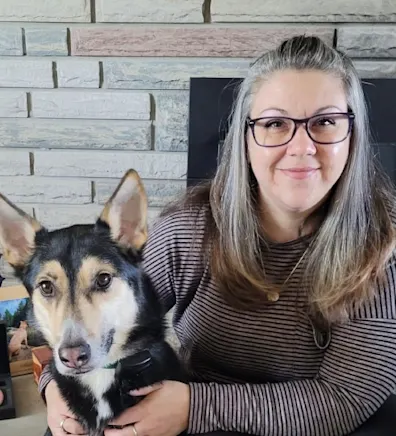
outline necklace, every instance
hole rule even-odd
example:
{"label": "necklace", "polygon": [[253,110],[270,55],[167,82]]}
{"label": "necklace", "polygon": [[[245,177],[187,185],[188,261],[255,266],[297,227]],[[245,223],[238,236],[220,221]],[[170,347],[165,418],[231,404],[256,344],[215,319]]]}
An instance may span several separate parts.
{"label": "necklace", "polygon": [[[302,313],[307,319],[309,323],[311,329],[314,342],[317,348],[323,351],[327,349],[332,339],[332,333],[330,327],[324,328],[320,328],[308,314],[303,311]],[[280,291],[269,292],[267,296],[268,301],[275,302],[279,300],[281,291],[282,291],[287,283],[293,275],[305,257],[307,253],[310,248],[312,243],[315,238],[313,238],[308,245],[294,266],[292,270],[288,275],[282,285]],[[302,226],[300,226],[299,233],[299,237],[303,236],[302,235]]]}
{"label": "necklace", "polygon": [[[311,245],[312,241],[313,240],[311,240],[307,247],[285,280],[281,286],[281,290],[283,290],[286,284],[292,276],[296,270],[303,260]],[[275,302],[279,300],[280,296],[280,291],[279,291],[268,292],[267,297],[268,301]],[[299,232],[298,230],[299,236],[297,237],[301,238],[302,236],[303,229],[305,222],[302,222],[300,226],[299,227]]]}
{"label": "necklace", "polygon": [[[303,260],[310,247],[311,244],[309,244],[289,274],[281,286],[281,290],[283,290],[286,284],[292,276],[296,270]],[[272,302],[274,302],[278,301],[280,296],[280,292],[276,291],[272,291],[274,292],[269,292],[267,295],[267,299]]]}

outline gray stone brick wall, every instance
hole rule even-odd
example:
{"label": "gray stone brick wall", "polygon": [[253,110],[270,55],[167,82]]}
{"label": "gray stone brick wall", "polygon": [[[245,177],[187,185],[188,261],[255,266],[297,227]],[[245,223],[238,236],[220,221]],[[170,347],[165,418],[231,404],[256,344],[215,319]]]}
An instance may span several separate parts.
{"label": "gray stone brick wall", "polygon": [[[342,49],[352,57],[362,78],[396,78],[396,1],[345,0],[249,0],[171,0],[142,1],[132,0],[34,0],[0,1],[0,191],[51,228],[77,222],[93,222],[124,171],[131,167],[138,169],[146,182],[151,223],[166,203],[184,191],[186,184],[187,158],[189,77],[240,77],[245,75],[251,59],[264,50],[274,47],[284,38],[299,33],[316,34]],[[10,284],[10,270],[4,272]]]}

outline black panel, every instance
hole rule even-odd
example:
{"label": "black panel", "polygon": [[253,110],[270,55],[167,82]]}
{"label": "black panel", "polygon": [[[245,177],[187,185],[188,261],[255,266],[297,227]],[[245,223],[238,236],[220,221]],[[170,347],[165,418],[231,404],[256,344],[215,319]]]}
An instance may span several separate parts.
{"label": "black panel", "polygon": [[[217,166],[218,148],[224,138],[228,122],[228,119],[236,93],[236,86],[241,82],[242,78],[193,78],[190,82],[189,135],[188,166],[188,185],[192,185],[200,181],[212,177]],[[363,87],[369,111],[370,125],[378,158],[389,175],[396,183],[396,103],[396,79],[372,79],[363,81]]]}
{"label": "black panel", "polygon": [[374,138],[377,143],[384,144],[391,144],[396,145],[396,107],[395,103],[396,95],[396,79],[373,79],[371,80],[363,80],[363,87],[369,111],[371,127],[375,137]]}
{"label": "black panel", "polygon": [[211,177],[215,171],[217,166],[218,150],[219,143],[224,139],[229,115],[233,104],[236,85],[240,83],[241,79],[226,79],[200,78],[198,79],[191,79],[190,88],[189,133],[188,170],[187,172],[189,185]]}

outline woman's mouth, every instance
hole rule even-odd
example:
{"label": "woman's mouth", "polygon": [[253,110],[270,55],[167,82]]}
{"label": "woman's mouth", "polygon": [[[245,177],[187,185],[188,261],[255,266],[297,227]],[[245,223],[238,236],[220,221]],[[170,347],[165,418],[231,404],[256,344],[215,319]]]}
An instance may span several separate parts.
{"label": "woman's mouth", "polygon": [[294,179],[300,180],[307,179],[313,176],[319,169],[320,168],[306,167],[293,167],[295,168],[280,169],[281,172],[287,176]]}

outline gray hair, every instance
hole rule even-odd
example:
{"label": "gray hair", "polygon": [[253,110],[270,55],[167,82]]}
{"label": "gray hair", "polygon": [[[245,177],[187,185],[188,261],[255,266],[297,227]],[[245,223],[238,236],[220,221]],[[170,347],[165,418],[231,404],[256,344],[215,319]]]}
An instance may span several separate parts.
{"label": "gray hair", "polygon": [[316,239],[306,259],[306,270],[310,272],[311,287],[309,296],[312,307],[328,321],[348,317],[348,306],[369,297],[372,279],[378,277],[394,246],[395,237],[389,209],[395,198],[389,182],[381,170],[377,170],[370,141],[366,103],[359,76],[350,59],[337,49],[331,47],[317,37],[297,36],[285,41],[275,49],[264,54],[252,63],[247,76],[240,85],[233,108],[229,130],[223,146],[222,157],[210,189],[211,212],[218,231],[218,252],[213,269],[221,283],[228,280],[227,290],[237,299],[237,290],[233,288],[231,279],[237,272],[252,290],[252,304],[273,290],[273,286],[262,282],[264,266],[258,261],[259,245],[261,234],[254,189],[255,179],[249,167],[246,148],[246,120],[250,112],[253,98],[262,83],[274,72],[289,69],[323,71],[341,79],[344,87],[349,108],[355,115],[349,156],[345,169],[333,189],[326,215],[316,235]]}

